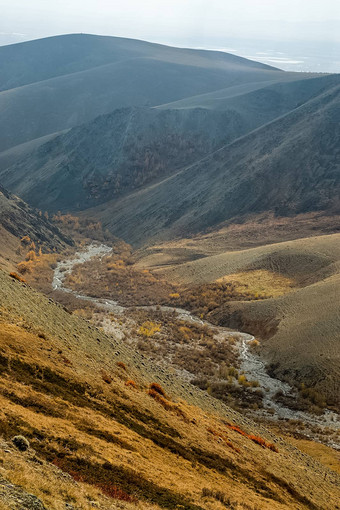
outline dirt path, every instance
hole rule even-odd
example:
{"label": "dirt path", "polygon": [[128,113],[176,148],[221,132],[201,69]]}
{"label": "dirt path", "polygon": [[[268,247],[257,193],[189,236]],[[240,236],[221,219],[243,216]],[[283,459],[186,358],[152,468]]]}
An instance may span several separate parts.
{"label": "dirt path", "polygon": [[[264,394],[264,411],[259,411],[255,414],[274,420],[301,420],[309,429],[304,433],[308,437],[314,437],[311,428],[318,427],[322,429],[329,428],[334,431],[339,430],[340,426],[339,416],[335,413],[328,410],[321,416],[314,415],[301,411],[292,410],[275,401],[274,395],[279,391],[286,396],[295,396],[296,392],[290,385],[278,379],[273,378],[267,373],[265,363],[257,354],[253,353],[249,343],[255,338],[245,332],[231,331],[227,328],[216,326],[197,317],[187,310],[165,306],[158,307],[154,306],[141,306],[145,309],[160,309],[165,312],[177,312],[178,318],[188,322],[203,324],[217,331],[221,339],[235,337],[237,341],[241,363],[240,369],[244,372],[248,379],[257,380]],[[55,270],[52,285],[54,290],[72,293],[78,298],[90,301],[100,308],[116,314],[122,314],[129,309],[112,300],[95,298],[77,293],[64,285],[65,277],[72,272],[75,265],[84,263],[94,257],[102,258],[111,252],[111,248],[105,245],[93,243],[75,254],[72,258],[59,262]],[[340,445],[331,441],[330,446],[340,450]],[[270,409],[270,416],[265,410]]]}

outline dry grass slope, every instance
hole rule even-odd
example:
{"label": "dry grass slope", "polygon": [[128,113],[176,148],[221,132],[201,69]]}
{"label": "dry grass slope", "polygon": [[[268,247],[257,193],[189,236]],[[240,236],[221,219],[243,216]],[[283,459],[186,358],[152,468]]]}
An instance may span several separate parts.
{"label": "dry grass slope", "polygon": [[[1,433],[4,443],[0,453],[2,460],[2,475],[9,483],[16,484],[39,498],[48,509],[62,509],[66,502],[78,508],[90,508],[93,503],[102,508],[116,508],[117,497],[124,509],[137,500],[137,508],[183,508],[189,510],[224,508],[222,501],[229,501],[231,508],[289,509],[335,509],[339,498],[339,480],[336,474],[326,469],[262,427],[253,423],[204,393],[152,364],[116,339],[108,336],[85,321],[68,313],[62,308],[22,283],[0,272],[0,367]],[[31,448],[26,452],[18,454],[10,443],[12,436],[22,433],[30,442]],[[166,406],[147,393],[152,382],[152,389],[167,402]],[[239,426],[245,435],[230,429],[226,422]],[[276,452],[262,446],[274,443]],[[110,376],[110,380],[103,380],[103,371]],[[0,499],[6,503],[6,496],[0,492]],[[161,385],[166,396],[162,396],[158,390]],[[125,370],[117,366],[117,362],[125,365]],[[217,436],[207,430],[217,431]]]}

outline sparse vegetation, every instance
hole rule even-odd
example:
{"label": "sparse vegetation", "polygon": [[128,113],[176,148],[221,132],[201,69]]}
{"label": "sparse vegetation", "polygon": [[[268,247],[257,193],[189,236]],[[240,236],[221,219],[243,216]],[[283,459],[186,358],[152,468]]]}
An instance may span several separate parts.
{"label": "sparse vegetation", "polygon": [[230,430],[234,431],[243,436],[249,439],[255,443],[265,448],[267,448],[277,453],[278,453],[278,450],[276,446],[272,443],[270,443],[266,441],[262,438],[258,436],[252,435],[254,434],[249,434],[242,430],[239,426],[230,424],[231,423],[226,423],[226,425]]}
{"label": "sparse vegetation", "polygon": [[161,330],[161,326],[151,321],[146,321],[139,327],[138,332],[141,336],[147,337],[152,337],[158,332]]}

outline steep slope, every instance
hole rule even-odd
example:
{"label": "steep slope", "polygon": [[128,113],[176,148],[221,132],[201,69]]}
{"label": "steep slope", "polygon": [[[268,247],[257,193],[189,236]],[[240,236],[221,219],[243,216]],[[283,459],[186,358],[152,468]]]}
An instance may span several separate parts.
{"label": "steep slope", "polygon": [[[334,510],[339,498],[339,479],[337,475],[272,434],[201,391],[135,353],[122,341],[107,335],[21,283],[12,280],[0,270],[0,339],[1,349],[0,366],[1,432],[8,453],[13,451],[10,462],[1,449],[2,475],[7,482],[0,494],[0,502],[17,481],[48,508],[57,509],[70,500],[75,507],[124,508],[124,502],[135,502],[138,508],[175,508],[180,505],[186,510],[217,509],[229,505],[267,510],[289,508]],[[23,434],[30,442],[32,448],[18,459],[11,438],[16,434]],[[19,469],[25,469],[25,477],[19,477]]]}
{"label": "steep slope", "polygon": [[34,151],[40,146],[46,143],[56,137],[68,131],[67,130],[55,133],[54,133],[38,138],[32,140],[15,146],[7,150],[0,152],[0,171],[5,169],[13,165],[18,161],[22,160],[28,154]]}
{"label": "steep slope", "polygon": [[[280,74],[285,78],[285,73],[270,67],[224,53],[174,48],[136,41],[80,35],[62,37],[6,47],[2,51],[6,70],[13,87],[0,92],[1,133],[0,152],[27,141],[78,125],[116,108],[125,106],[156,105],[234,85],[256,81],[265,81]],[[25,60],[25,52],[30,51],[29,65],[23,64],[24,69],[21,74],[21,62]],[[37,77],[32,83],[30,66],[38,68]],[[13,70],[11,55],[16,52],[17,71]],[[51,68],[55,53],[57,64],[54,72]],[[26,84],[18,87],[15,82]],[[39,76],[47,78],[39,81]],[[132,52],[131,45],[135,48]]]}
{"label": "steep slope", "polygon": [[74,244],[71,240],[61,233],[57,226],[53,225],[42,215],[20,199],[7,191],[0,185],[0,236],[1,240],[0,261],[0,266],[7,268],[12,268],[14,263],[20,261],[22,256],[20,252],[20,239],[25,236],[47,251],[53,251],[65,249],[65,247]]}
{"label": "steep slope", "polygon": [[[158,106],[159,109],[172,109],[201,108],[223,111],[233,109],[243,114],[247,113],[254,123],[254,128],[277,117],[298,106],[330,87],[339,84],[339,75],[318,75],[299,73],[287,73],[283,75],[279,74],[275,80],[264,82],[256,82],[239,85],[200,95],[182,99],[174,102]],[[261,119],[256,119],[259,115],[264,117]]]}
{"label": "steep slope", "polygon": [[180,168],[197,160],[256,128],[297,107],[337,84],[340,79],[336,74],[262,87],[250,93],[244,88],[232,87],[233,92],[223,91],[230,96],[221,103],[219,99],[213,107],[200,106],[200,95],[197,99],[197,107],[178,107],[178,102],[159,108],[125,108],[97,118],[91,122],[76,128],[46,144],[41,144],[41,139],[36,140],[41,146],[35,150],[29,151],[35,142],[30,142],[4,152],[0,156],[0,177],[5,184],[33,205],[49,210],[75,210],[93,206],[132,191],[154,181],[169,176]]}
{"label": "steep slope", "polygon": [[183,166],[193,162],[238,136],[246,130],[247,121],[232,112],[211,112],[201,109],[192,109],[184,111],[170,110],[159,110],[148,108],[125,108],[97,118],[91,122],[76,128],[44,145],[1,173],[3,181],[13,190],[33,204],[47,210],[74,210],[92,206],[133,190],[158,179],[166,177]]}
{"label": "steep slope", "polygon": [[138,244],[157,239],[167,239],[201,231],[233,217],[269,210],[281,215],[290,215],[308,211],[329,209],[335,212],[338,208],[340,174],[339,170],[340,86],[337,86],[273,122],[224,147],[195,164],[185,168],[169,178],[134,193],[125,198],[95,208],[91,214],[100,220],[117,235],[132,243]]}

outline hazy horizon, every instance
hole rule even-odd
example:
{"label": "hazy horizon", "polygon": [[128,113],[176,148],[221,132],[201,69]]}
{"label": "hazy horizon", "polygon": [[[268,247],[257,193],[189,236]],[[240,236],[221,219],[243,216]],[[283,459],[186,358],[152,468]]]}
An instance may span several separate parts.
{"label": "hazy horizon", "polygon": [[70,33],[87,33],[140,39],[175,46],[225,51],[279,67],[285,70],[331,72],[340,72],[340,3],[336,0],[326,0],[320,4],[319,0],[277,1],[262,0],[255,3],[251,0],[240,0],[227,4],[221,0],[214,0],[208,3],[204,0],[189,0],[185,2],[177,0],[164,0],[161,5],[155,0],[126,0],[123,5],[117,1],[101,0],[68,0],[61,0],[57,3],[48,3],[43,0],[32,0],[29,4],[24,0],[0,1],[0,7],[2,14],[0,25],[0,46],[39,38]]}

